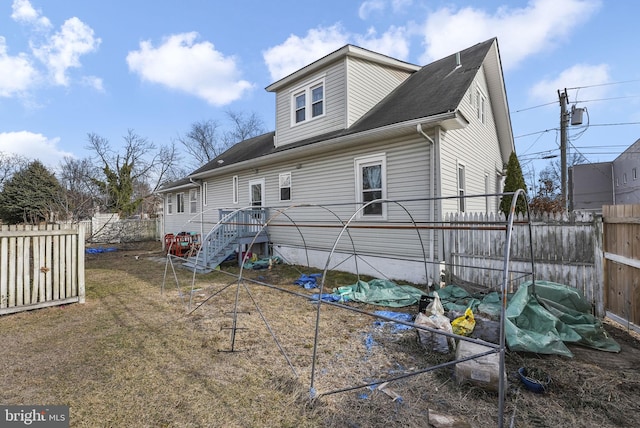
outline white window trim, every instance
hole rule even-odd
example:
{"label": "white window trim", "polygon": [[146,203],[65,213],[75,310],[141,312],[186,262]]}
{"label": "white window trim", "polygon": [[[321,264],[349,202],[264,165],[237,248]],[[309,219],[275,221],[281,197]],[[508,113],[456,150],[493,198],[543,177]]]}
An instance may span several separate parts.
{"label": "white window trim", "polygon": [[189,192],[189,214],[196,214],[198,211],[198,194],[197,189],[191,189]]}
{"label": "white window trim", "polygon": [[232,196],[233,204],[238,204],[239,202],[239,178],[237,175],[232,177]]}
{"label": "white window trim", "polygon": [[[458,212],[466,212],[466,199],[460,197],[462,191],[462,196],[467,196],[466,185],[466,177],[467,173],[466,170],[466,166],[463,162],[457,161],[456,164],[456,186],[457,190],[456,195],[458,198]],[[460,172],[461,168],[463,172],[463,183],[460,183]]]}
{"label": "white window trim", "polygon": [[476,116],[479,121],[484,124],[486,121],[486,96],[478,85],[476,88],[476,97],[475,104]]}
{"label": "white window trim", "polygon": [[[185,196],[184,192],[178,192],[180,193],[176,193],[176,214],[180,214],[185,212]],[[181,208],[183,209],[181,211],[180,207]],[[182,203],[179,202],[182,201]]]}
{"label": "white window trim", "polygon": [[632,179],[635,180],[638,178],[637,172],[637,168],[634,167],[632,170]]}
{"label": "white window trim", "polygon": [[[326,116],[327,106],[326,84],[324,74],[323,76],[308,83],[303,85],[301,85],[290,91],[290,121],[292,127],[301,125]],[[312,90],[319,86],[323,86],[323,109],[322,114],[314,117],[311,116],[313,103],[312,98]],[[296,97],[303,93],[305,94],[305,119],[299,122],[296,122]]]}
{"label": "white window trim", "polygon": [[202,200],[203,206],[207,206],[207,198],[208,184],[205,180],[202,184]]}
{"label": "white window trim", "polygon": [[381,192],[381,199],[387,199],[387,178],[386,157],[386,153],[380,153],[376,154],[360,157],[354,159],[355,186],[356,199],[358,212],[357,213],[357,219],[362,220],[387,220],[387,203],[382,203],[382,215],[376,215],[364,214],[364,210],[359,209],[363,207],[362,171],[362,167],[374,164],[381,164],[381,183],[382,187]]}
{"label": "white window trim", "polygon": [[173,193],[168,193],[167,196],[167,204],[166,202],[167,208],[167,215],[172,215],[174,214],[173,209],[174,205],[173,198]]}
{"label": "white window trim", "polygon": [[248,188],[249,204],[252,204],[252,196],[251,187],[256,184],[260,184],[261,186],[261,206],[263,209],[266,205],[266,200],[265,179],[263,178],[259,178],[261,179],[256,179],[250,180],[248,184]]}
{"label": "white window trim", "polygon": [[[286,172],[284,173],[280,173],[279,176],[279,201],[282,202],[287,202],[292,200],[292,173],[290,172]],[[289,199],[282,199],[282,194],[281,190],[286,187],[290,188],[289,189]],[[283,186],[283,178],[288,176],[289,185],[287,186]]]}
{"label": "white window trim", "polygon": [[489,174],[485,172],[484,177],[484,181],[485,187],[484,191],[486,196],[485,197],[485,208],[486,214],[489,214],[491,209],[490,198],[488,195],[491,193],[490,190]]}

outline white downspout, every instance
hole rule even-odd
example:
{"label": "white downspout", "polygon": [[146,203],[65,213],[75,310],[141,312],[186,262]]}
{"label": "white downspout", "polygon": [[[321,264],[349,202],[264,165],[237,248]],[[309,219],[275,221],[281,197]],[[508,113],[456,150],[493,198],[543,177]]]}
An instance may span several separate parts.
{"label": "white downspout", "polygon": [[[430,210],[431,222],[434,222],[436,217],[435,207],[435,203],[434,199],[436,194],[435,173],[435,141],[428,135],[424,132],[420,123],[417,123],[417,132],[423,136],[430,144],[430,183],[431,185],[429,209]],[[429,251],[431,262],[431,268],[432,280],[439,283],[439,278],[436,278],[434,273],[436,269],[435,267],[434,248],[435,231],[432,227],[430,230]]]}

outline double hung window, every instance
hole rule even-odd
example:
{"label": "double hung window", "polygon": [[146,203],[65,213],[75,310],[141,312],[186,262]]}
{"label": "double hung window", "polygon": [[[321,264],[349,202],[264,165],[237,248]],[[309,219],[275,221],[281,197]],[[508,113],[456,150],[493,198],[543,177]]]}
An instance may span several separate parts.
{"label": "double hung window", "polygon": [[293,91],[292,100],[292,124],[295,125],[323,116],[325,113],[325,89],[324,78],[303,87],[301,87]]}
{"label": "double hung window", "polygon": [[173,210],[174,204],[173,194],[169,193],[168,195],[167,193],[167,203],[166,201],[167,207],[167,215],[169,215],[173,214]]}
{"label": "double hung window", "polygon": [[279,174],[280,201],[291,201],[291,172],[286,172],[288,173],[283,173]]}
{"label": "double hung window", "polygon": [[197,213],[198,209],[197,205],[198,199],[197,189],[191,189],[189,193],[189,214],[193,214]]}

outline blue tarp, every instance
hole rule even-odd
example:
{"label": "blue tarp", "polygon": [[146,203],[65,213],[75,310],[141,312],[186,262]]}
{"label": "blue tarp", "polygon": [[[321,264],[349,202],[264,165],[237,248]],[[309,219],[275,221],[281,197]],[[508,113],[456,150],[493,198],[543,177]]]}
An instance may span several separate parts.
{"label": "blue tarp", "polygon": [[104,248],[102,247],[97,247],[95,248],[87,248],[85,249],[85,253],[90,254],[95,254],[109,252],[113,252],[117,251],[117,249],[113,247]]}

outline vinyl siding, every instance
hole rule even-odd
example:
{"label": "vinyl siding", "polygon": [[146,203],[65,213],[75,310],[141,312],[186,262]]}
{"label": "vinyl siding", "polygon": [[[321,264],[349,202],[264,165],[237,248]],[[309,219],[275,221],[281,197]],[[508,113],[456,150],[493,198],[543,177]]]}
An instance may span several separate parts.
{"label": "vinyl siding", "polygon": [[[343,60],[333,64],[322,72],[314,74],[306,79],[280,91],[276,95],[276,146],[280,146],[325,133],[345,128],[346,91],[345,84],[345,62]],[[293,90],[314,82],[324,77],[325,81],[324,93],[325,99],[325,112],[324,116],[292,126],[291,117],[291,99]]]}
{"label": "vinyl siding", "polygon": [[348,95],[347,100],[348,104],[347,109],[347,127],[351,125],[365,114],[391,92],[410,76],[409,72],[403,71],[378,64],[373,63],[357,58],[349,58],[347,62],[348,78],[347,85]]}
{"label": "vinyl siding", "polygon": [[[271,217],[269,232],[273,245],[288,245],[330,251],[341,231],[343,222],[347,222],[357,210],[354,163],[356,158],[376,154],[384,153],[386,157],[387,175],[387,199],[397,201],[388,205],[387,221],[355,220],[352,225],[373,227],[366,229],[350,228],[348,233],[343,233],[336,250],[350,253],[375,254],[391,257],[422,260],[424,244],[426,257],[429,257],[429,232],[412,229],[381,229],[376,226],[394,223],[410,226],[415,222],[429,221],[429,202],[422,199],[430,196],[429,170],[430,146],[424,138],[412,136],[410,140],[381,141],[362,147],[333,151],[322,157],[301,157],[293,161],[271,165],[267,168],[251,169],[208,180],[208,205],[204,214],[204,233],[211,229],[218,219],[218,208],[239,208],[249,205],[249,180],[265,178],[265,202]],[[200,231],[200,215],[196,216],[190,223],[187,219],[194,216],[174,214],[166,217],[166,231]],[[279,173],[291,172],[291,201],[280,202],[278,181]],[[232,204],[232,175],[239,175],[239,201],[237,205]]]}
{"label": "vinyl siding", "polygon": [[[336,130],[344,129],[350,126],[359,119],[410,76],[409,72],[367,61],[359,58],[347,57],[322,71],[279,91],[276,95],[276,128],[277,132],[276,145],[282,146],[296,141]],[[325,116],[292,126],[291,117],[291,97],[295,89],[303,87],[325,76]]]}
{"label": "vinyl siding", "polygon": [[[442,196],[457,196],[457,166],[459,162],[465,165],[465,173],[466,195],[485,194],[485,174],[487,174],[491,193],[498,187],[498,173],[503,170],[502,158],[497,138],[495,123],[483,67],[482,66],[469,90],[474,92],[473,105],[470,104],[469,92],[465,95],[459,109],[471,124],[462,129],[440,133],[441,175],[442,180],[441,187]],[[481,123],[477,116],[475,104],[475,94],[476,84],[485,96],[485,123]],[[486,201],[484,197],[466,199],[465,212],[486,212]],[[449,212],[454,212],[458,210],[457,199],[443,201],[443,215]],[[496,197],[491,197],[489,202],[490,210],[495,212],[498,202]]]}
{"label": "vinyl siding", "polygon": [[[269,231],[273,244],[300,246],[315,249],[330,250],[342,230],[341,221],[348,221],[358,208],[354,202],[356,198],[354,160],[359,157],[374,154],[385,153],[387,169],[387,198],[401,202],[389,204],[387,221],[374,222],[358,220],[351,223],[358,226],[365,225],[375,226],[396,222],[411,224],[410,214],[416,222],[428,220],[428,203],[423,200],[418,202],[400,201],[406,199],[426,198],[429,194],[429,146],[423,138],[404,143],[387,141],[360,148],[331,153],[321,159],[299,159],[300,169],[296,169],[294,164],[275,165],[263,173],[266,180],[268,205],[277,204],[278,193],[278,173],[292,171],[292,200],[279,208],[285,212],[275,216]],[[415,230],[386,230],[373,227],[369,229],[349,229],[349,233],[342,236],[336,249],[342,251],[361,254],[378,254],[406,258],[423,258],[420,237],[428,250],[428,238],[426,233],[419,237]],[[297,207],[305,203],[312,206]],[[319,224],[326,227],[310,227]]]}

